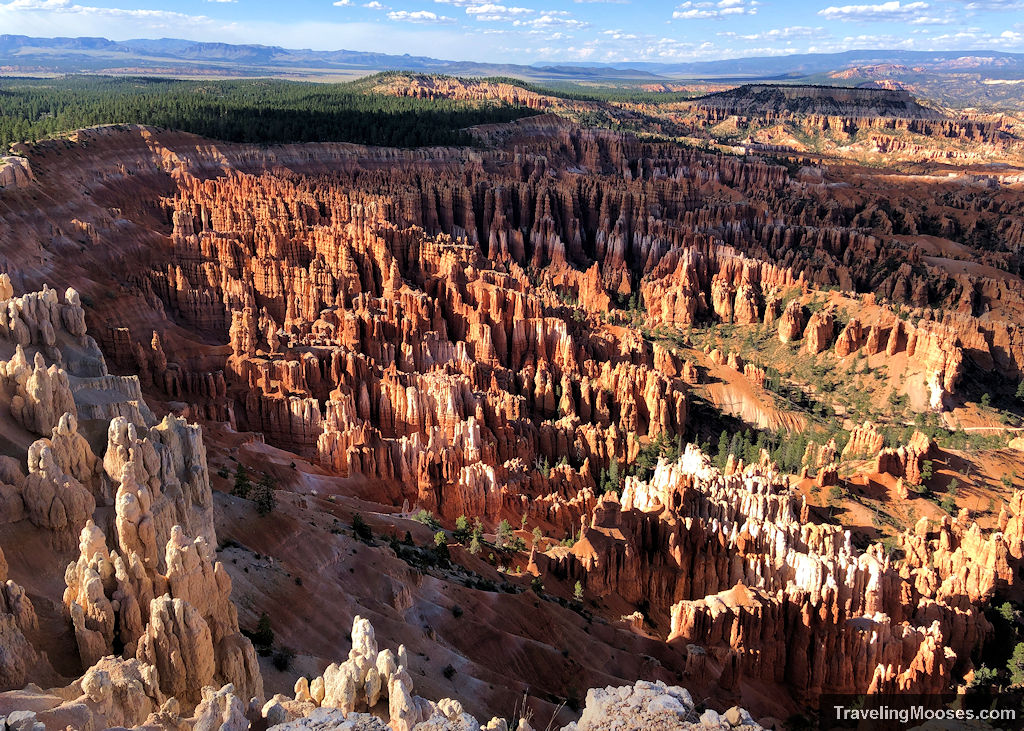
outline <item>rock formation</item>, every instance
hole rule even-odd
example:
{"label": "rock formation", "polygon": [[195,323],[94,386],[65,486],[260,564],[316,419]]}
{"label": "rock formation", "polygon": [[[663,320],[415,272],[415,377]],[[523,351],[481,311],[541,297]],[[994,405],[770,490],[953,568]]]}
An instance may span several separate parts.
{"label": "rock formation", "polygon": [[[0,292],[9,300],[4,332],[17,342],[13,358],[4,365],[13,418],[29,432],[50,434],[27,445],[27,476],[16,462],[5,456],[0,473],[4,523],[28,522],[50,535],[55,552],[79,541],[78,559],[66,567],[64,603],[85,673],[71,688],[52,691],[55,701],[42,701],[37,717],[45,723],[85,729],[141,725],[170,698],[191,707],[213,702],[203,689],[215,681],[236,688],[246,698],[262,696],[262,682],[254,648],[240,632],[228,576],[207,547],[213,535],[212,498],[204,445],[199,428],[171,415],[158,422],[139,402],[124,410],[120,398],[138,393],[111,386],[104,360],[87,334],[78,295],[70,291],[63,306],[49,288],[14,299],[7,276],[0,279]],[[46,659],[35,647],[40,628],[33,604],[22,587],[7,578],[7,561],[2,561],[0,602],[3,660],[0,664],[0,686],[18,688],[31,678],[53,677]],[[108,441],[100,458],[79,428],[80,402],[116,415],[104,425]],[[96,521],[112,508],[114,533],[111,545]],[[17,709],[35,690],[8,693],[1,703]],[[26,347],[37,347],[34,370],[28,374]],[[184,525],[199,535],[186,539]]]}
{"label": "rock formation", "polygon": [[[0,710],[32,706],[39,721],[55,727],[322,727],[384,703],[393,729],[474,727],[462,703],[416,697],[408,653],[379,650],[369,624],[356,620],[351,654],[296,685],[294,698],[265,698],[254,648],[241,634],[227,567],[216,560],[215,506],[202,427],[224,460],[250,453],[287,472],[287,505],[342,506],[349,497],[379,503],[379,517],[403,536],[408,516],[426,509],[448,529],[465,514],[491,535],[504,520],[544,533],[530,560],[510,549],[476,555],[454,548],[454,565],[513,584],[521,562],[565,602],[577,581],[585,595],[605,599],[637,630],[670,641],[692,686],[728,706],[748,687],[770,683],[794,708],[827,692],[944,691],[966,678],[991,630],[979,607],[1014,585],[1022,550],[1019,495],[982,528],[965,516],[920,524],[898,537],[902,559],[827,521],[800,496],[811,484],[779,474],[769,456],[734,455],[721,472],[686,442],[716,437],[721,426],[705,410],[734,401],[769,414],[749,421],[797,433],[805,418],[777,398],[785,360],[886,375],[922,409],[957,409],[975,376],[1016,384],[1024,373],[1024,302],[1016,276],[1024,233],[1017,188],[999,169],[981,176],[885,175],[873,168],[813,163],[773,145],[771,127],[829,132],[829,145],[874,146],[878,155],[919,156],[902,135],[1012,149],[1004,122],[943,116],[888,92],[748,89],[681,104],[659,122],[667,135],[732,125],[748,155],[722,155],[622,133],[582,128],[552,114],[474,130],[480,148],[400,150],[341,144],[244,146],[134,126],[98,128],[24,147],[25,162],[0,162],[0,437],[0,541],[13,562],[0,614],[3,688],[66,683],[45,675],[39,622],[71,634],[79,679],[50,691],[11,691]],[[841,455],[825,437],[802,462],[820,489],[839,483],[839,461],[916,485],[936,448],[922,435],[889,450],[878,427],[857,426]],[[698,724],[685,691],[642,684],[593,694],[578,728],[599,728],[603,716]],[[381,80],[382,92],[432,98],[499,99],[553,112],[561,101],[511,84],[411,77]],[[64,572],[63,618],[40,611],[33,625],[29,593],[60,609],[59,578],[34,576],[40,545],[52,546]],[[608,112],[617,121],[650,120],[625,104]],[[736,708],[706,725],[751,725]],[[241,497],[218,495],[224,518]],[[517,679],[534,656],[508,664]],[[610,108],[580,101],[576,113]],[[409,580],[408,597],[428,592]],[[682,453],[653,467],[657,455]]]}
{"label": "rock formation", "polygon": [[745,709],[734,706],[721,715],[710,708],[698,714],[696,704],[688,691],[681,687],[667,686],[661,682],[652,683],[639,680],[634,687],[594,689],[589,690],[580,720],[564,728],[563,731],[600,731],[617,728],[674,728],[678,729],[699,728],[762,728]]}
{"label": "rock formation", "polygon": [[813,313],[809,320],[803,335],[805,340],[807,352],[813,355],[820,353],[829,347],[834,336],[835,322],[833,313],[827,309]]}
{"label": "rock formation", "polygon": [[[964,533],[964,547],[943,560],[950,537],[927,543],[921,530],[903,539],[916,553],[902,564],[889,559],[878,545],[861,554],[852,547],[849,533],[836,526],[802,523],[806,506],[770,466],[754,465],[728,474],[714,469],[699,451],[691,445],[677,463],[660,463],[649,483],[628,478],[620,501],[605,495],[571,551],[556,549],[533,559],[540,572],[580,580],[595,596],[614,595],[672,609],[671,641],[712,649],[720,657],[735,657],[724,665],[719,683],[730,688],[744,675],[786,684],[811,701],[823,692],[856,693],[898,688],[904,691],[939,692],[948,687],[956,671],[964,668],[992,630],[977,604],[963,604],[958,598],[964,590],[977,603],[991,594],[1000,576],[1007,577],[1007,554],[1000,534],[985,539],[975,525]],[[967,553],[994,556],[978,572],[960,562]]]}
{"label": "rock formation", "polygon": [[781,343],[788,343],[800,339],[804,330],[804,321],[803,307],[799,300],[793,300],[786,307],[782,313],[778,328],[778,336]]}
{"label": "rock formation", "polygon": [[872,458],[879,453],[884,443],[884,435],[877,431],[876,427],[868,421],[861,425],[855,426],[842,452],[842,459]]}

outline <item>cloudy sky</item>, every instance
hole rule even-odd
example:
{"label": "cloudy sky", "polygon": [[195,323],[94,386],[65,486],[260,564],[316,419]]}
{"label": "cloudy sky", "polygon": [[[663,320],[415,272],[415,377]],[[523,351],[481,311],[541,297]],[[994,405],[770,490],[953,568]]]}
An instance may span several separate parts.
{"label": "cloudy sky", "polygon": [[495,62],[578,61],[602,62],[707,60],[745,56],[883,48],[931,50],[987,49],[1024,52],[1024,0],[891,0],[874,4],[830,4],[828,0],[686,0],[680,3],[639,0],[509,0],[508,4],[473,0],[96,0],[0,0],[0,33],[40,36],[101,36],[113,39],[169,37],[236,43],[255,43],[322,50],[349,49]]}

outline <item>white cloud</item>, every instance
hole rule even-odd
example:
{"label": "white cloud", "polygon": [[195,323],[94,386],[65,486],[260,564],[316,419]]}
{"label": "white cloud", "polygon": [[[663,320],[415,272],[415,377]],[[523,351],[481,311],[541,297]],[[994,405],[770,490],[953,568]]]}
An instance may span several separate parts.
{"label": "white cloud", "polygon": [[818,14],[829,20],[861,22],[876,22],[913,21],[922,16],[923,12],[930,7],[928,3],[919,1],[903,4],[898,0],[890,0],[889,2],[874,4],[831,6],[818,11]]}
{"label": "white cloud", "polygon": [[485,14],[497,13],[515,15],[531,14],[537,11],[532,9],[519,7],[509,7],[497,4],[489,3],[465,8],[467,14]]}
{"label": "white cloud", "polygon": [[941,17],[921,16],[909,21],[909,24],[917,26],[924,25],[948,25],[957,23],[962,21],[950,16]]}
{"label": "white cloud", "polygon": [[492,22],[513,21],[519,18],[534,14],[536,11],[532,9],[520,7],[508,7],[503,5],[491,3],[485,3],[485,4],[466,7],[465,12],[469,15],[475,16],[478,21]]}
{"label": "white cloud", "polygon": [[384,10],[388,8],[376,0],[371,0],[371,2],[366,3],[362,6],[365,8],[375,10]]}
{"label": "white cloud", "polygon": [[354,5],[353,0],[336,0],[331,4],[336,7],[350,7]]}
{"label": "white cloud", "polygon": [[566,17],[557,11],[548,11],[539,17],[524,21],[517,21],[516,25],[528,25],[537,28],[559,28],[577,30],[588,28],[591,24],[587,22]]}
{"label": "white cloud", "polygon": [[673,12],[672,18],[685,20],[696,19],[708,19],[742,15],[756,15],[759,3],[755,0],[720,0],[716,3],[712,2],[695,2],[691,0],[681,3]]}
{"label": "white cloud", "polygon": [[429,24],[446,24],[455,22],[453,18],[436,14],[430,11],[402,11],[389,11],[387,17],[391,20],[396,21]]}
{"label": "white cloud", "polygon": [[173,11],[145,9],[129,9],[88,6],[74,4],[68,0],[13,0],[5,4],[0,3],[0,11],[29,12],[42,12],[63,15],[118,18],[131,18],[170,21],[205,21],[210,20],[204,16],[195,16]]}
{"label": "white cloud", "polygon": [[988,11],[1003,12],[1011,10],[1019,10],[1024,9],[1024,3],[1020,0],[973,0],[965,5],[966,9],[972,11]]}
{"label": "white cloud", "polygon": [[720,36],[749,41],[777,41],[790,40],[798,38],[821,37],[824,33],[824,29],[820,27],[794,26],[778,28],[751,34],[740,34],[730,31],[719,33]]}

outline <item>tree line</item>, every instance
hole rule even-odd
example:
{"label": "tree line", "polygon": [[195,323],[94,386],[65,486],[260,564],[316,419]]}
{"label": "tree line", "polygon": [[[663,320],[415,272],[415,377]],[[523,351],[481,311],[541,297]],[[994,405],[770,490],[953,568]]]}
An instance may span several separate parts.
{"label": "tree line", "polygon": [[477,103],[397,97],[363,91],[352,83],[327,84],[266,79],[196,81],[141,77],[72,76],[50,79],[0,79],[0,151],[16,142],[35,141],[83,127],[106,124],[141,124],[181,130],[224,141],[251,143],[274,143],[340,141],[383,146],[469,145],[473,138],[464,128],[479,124],[505,122],[537,113],[530,109],[495,103]]}

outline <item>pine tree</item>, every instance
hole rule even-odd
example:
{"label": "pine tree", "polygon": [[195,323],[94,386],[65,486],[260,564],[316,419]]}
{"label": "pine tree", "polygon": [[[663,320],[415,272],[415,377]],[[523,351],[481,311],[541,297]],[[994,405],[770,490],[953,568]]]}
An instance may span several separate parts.
{"label": "pine tree", "polygon": [[620,482],[620,468],[617,460],[613,458],[610,463],[608,473],[608,479],[607,486],[609,490],[618,491]]}
{"label": "pine tree", "polygon": [[502,519],[498,527],[496,534],[496,545],[500,548],[506,547],[506,546],[511,540],[514,534],[511,524],[506,519]]}
{"label": "pine tree", "polygon": [[544,537],[539,525],[533,529],[532,536],[533,543],[532,544],[533,547],[538,547],[540,543]]}
{"label": "pine tree", "polygon": [[236,467],[234,481],[234,487],[231,493],[246,500],[249,497],[252,487],[246,468],[243,464],[238,463]]}
{"label": "pine tree", "polygon": [[729,445],[728,453],[726,456],[726,463],[728,460],[728,456],[733,455],[738,458],[742,456],[742,442],[743,438],[740,432],[733,433],[733,435]]}
{"label": "pine tree", "polygon": [[719,468],[724,468],[728,458],[729,450],[729,438],[727,433],[724,429],[721,433],[718,443],[718,447],[716,459],[716,463]]}
{"label": "pine tree", "polygon": [[265,516],[271,513],[276,507],[276,498],[275,494],[276,486],[276,481],[271,475],[264,475],[253,490],[253,499],[256,505],[257,512],[261,516]]}
{"label": "pine tree", "polygon": [[449,560],[450,556],[447,540],[447,536],[443,530],[438,530],[434,536],[434,551],[438,558],[444,561]]}
{"label": "pine tree", "polygon": [[471,532],[468,519],[465,515],[461,515],[456,519],[455,528],[453,532],[453,536],[457,542],[464,543],[470,536]]}
{"label": "pine tree", "polygon": [[275,635],[271,626],[270,618],[266,612],[263,612],[259,618],[255,632],[251,636],[253,643],[259,649],[264,651],[269,650],[273,643]]}
{"label": "pine tree", "polygon": [[1024,685],[1024,641],[1017,644],[1007,665],[1011,684],[1015,686]]}

